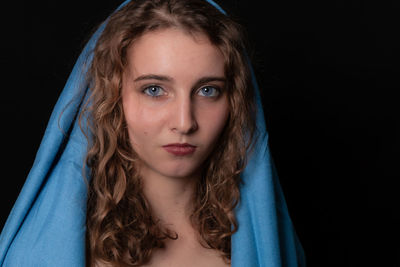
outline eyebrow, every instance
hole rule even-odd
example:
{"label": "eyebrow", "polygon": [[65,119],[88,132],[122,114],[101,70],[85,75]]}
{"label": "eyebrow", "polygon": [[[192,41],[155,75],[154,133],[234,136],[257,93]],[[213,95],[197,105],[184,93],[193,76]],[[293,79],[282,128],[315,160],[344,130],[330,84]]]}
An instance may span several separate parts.
{"label": "eyebrow", "polygon": [[[145,74],[147,75],[142,75],[138,77],[133,81],[136,82],[144,80],[153,80],[166,81],[170,82],[174,80],[172,77],[163,75],[151,74]],[[226,82],[226,78],[225,77],[215,76],[205,76],[207,77],[203,77],[196,81],[194,87],[197,87],[202,84],[215,81]]]}
{"label": "eyebrow", "polygon": [[171,77],[167,76],[151,74],[148,74],[137,77],[134,81],[135,82],[136,82],[144,80],[151,80],[168,81],[172,81],[173,79]]}

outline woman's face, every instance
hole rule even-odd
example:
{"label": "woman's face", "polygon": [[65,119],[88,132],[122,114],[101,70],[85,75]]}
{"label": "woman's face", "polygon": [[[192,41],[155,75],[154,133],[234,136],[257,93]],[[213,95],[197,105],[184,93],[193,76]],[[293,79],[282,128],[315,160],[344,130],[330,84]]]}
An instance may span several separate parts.
{"label": "woman's face", "polygon": [[[122,100],[129,136],[132,146],[141,160],[141,174],[145,177],[149,175],[160,175],[168,177],[187,177],[198,174],[202,164],[212,151],[228,119],[229,111],[227,95],[225,91],[224,58],[219,49],[211,44],[207,37],[201,34],[191,35],[178,29],[174,28],[146,33],[136,41],[127,51],[128,65],[123,77]],[[181,144],[189,144],[180,148]]]}

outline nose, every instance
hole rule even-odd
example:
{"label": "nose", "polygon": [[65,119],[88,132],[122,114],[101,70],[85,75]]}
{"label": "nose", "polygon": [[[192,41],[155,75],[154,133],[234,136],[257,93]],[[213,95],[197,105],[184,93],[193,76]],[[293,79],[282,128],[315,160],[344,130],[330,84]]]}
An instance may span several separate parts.
{"label": "nose", "polygon": [[197,130],[198,126],[195,116],[194,111],[194,107],[193,102],[190,96],[185,96],[178,99],[174,102],[175,107],[170,115],[172,118],[172,122],[171,129],[181,134],[188,134],[192,133]]}

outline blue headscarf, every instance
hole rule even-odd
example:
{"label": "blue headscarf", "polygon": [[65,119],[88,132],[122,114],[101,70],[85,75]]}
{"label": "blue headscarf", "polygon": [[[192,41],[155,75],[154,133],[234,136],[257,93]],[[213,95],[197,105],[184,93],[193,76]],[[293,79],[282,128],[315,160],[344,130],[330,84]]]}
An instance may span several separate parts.
{"label": "blue headscarf", "polygon": [[[87,145],[87,141],[79,126],[77,118],[88,90],[88,85],[85,75],[97,40],[105,26],[104,22],[88,42],[77,61],[53,111],[33,166],[3,229],[0,238],[0,266],[52,266],[64,266],[73,267],[85,266],[85,225],[87,188],[82,172]],[[235,212],[239,225],[238,232],[232,236],[232,267],[279,266],[305,266],[305,256],[292,224],[269,150],[268,139],[258,87],[253,73],[253,80],[257,101],[257,128],[262,133],[242,175],[245,182],[241,187],[241,200]],[[211,0],[207,1],[226,14],[221,8]],[[119,8],[130,2],[126,0]]]}

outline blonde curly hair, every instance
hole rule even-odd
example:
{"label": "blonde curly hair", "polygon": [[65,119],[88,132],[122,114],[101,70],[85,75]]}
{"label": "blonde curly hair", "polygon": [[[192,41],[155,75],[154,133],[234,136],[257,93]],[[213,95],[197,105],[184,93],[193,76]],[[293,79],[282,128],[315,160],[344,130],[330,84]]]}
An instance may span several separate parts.
{"label": "blonde curly hair", "polygon": [[201,244],[205,247],[218,250],[228,263],[231,257],[231,235],[239,229],[233,211],[240,198],[240,174],[244,168],[255,137],[255,105],[250,72],[245,52],[241,27],[205,0],[140,0],[131,2],[112,14],[97,42],[88,74],[90,85],[90,97],[83,113],[88,118],[90,133],[86,161],[91,171],[87,208],[87,265],[126,266],[139,266],[148,262],[155,248],[163,248],[165,239],[177,239],[177,234],[160,225],[152,214],[151,209],[143,193],[141,178],[135,170],[137,155],[130,145],[121,99],[122,76],[127,63],[126,54],[129,47],[143,34],[159,29],[177,27],[189,33],[203,33],[222,51],[225,61],[226,88],[228,93],[230,115],[219,141],[205,164],[201,179],[196,182],[194,211],[191,215],[191,222],[202,238]]}

